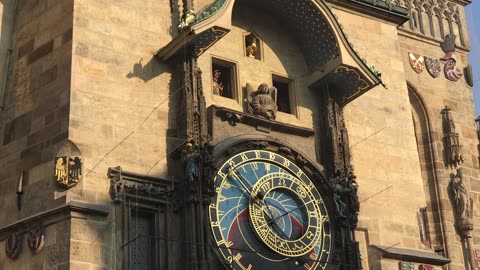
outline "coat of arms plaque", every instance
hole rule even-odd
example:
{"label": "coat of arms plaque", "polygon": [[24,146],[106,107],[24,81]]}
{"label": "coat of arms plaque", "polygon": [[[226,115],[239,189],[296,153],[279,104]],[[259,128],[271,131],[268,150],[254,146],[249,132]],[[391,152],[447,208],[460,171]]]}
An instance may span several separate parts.
{"label": "coat of arms plaque", "polygon": [[70,188],[76,184],[81,180],[82,174],[82,160],[78,157],[64,156],[62,157],[57,157],[55,161],[55,175],[57,183],[62,186],[66,188]]}
{"label": "coat of arms plaque", "polygon": [[425,62],[425,65],[428,72],[433,78],[437,78],[439,75],[441,71],[440,61],[439,59],[435,59],[425,56],[424,58]]}
{"label": "coat of arms plaque", "polygon": [[17,232],[9,235],[9,236],[6,240],[6,254],[9,258],[13,259],[17,258],[21,251],[22,247],[22,233],[18,232]]}
{"label": "coat of arms plaque", "polygon": [[409,55],[409,61],[412,68],[417,74],[420,74],[424,69],[425,68],[424,63],[424,57],[414,53],[410,52],[409,51],[408,57]]}
{"label": "coat of arms plaque", "polygon": [[35,226],[29,231],[28,236],[28,246],[33,252],[37,253],[43,248],[45,241],[44,229],[42,225],[40,224]]}
{"label": "coat of arms plaque", "polygon": [[446,78],[451,81],[457,81],[461,78],[463,74],[461,70],[457,67],[456,68],[456,63],[455,59],[451,58],[447,60],[444,67],[444,73]]}

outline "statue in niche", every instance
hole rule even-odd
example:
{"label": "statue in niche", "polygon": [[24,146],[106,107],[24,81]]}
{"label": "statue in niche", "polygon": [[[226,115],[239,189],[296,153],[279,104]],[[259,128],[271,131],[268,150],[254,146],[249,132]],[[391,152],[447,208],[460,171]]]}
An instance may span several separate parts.
{"label": "statue in niche", "polygon": [[188,185],[187,190],[193,193],[198,191],[198,183],[200,175],[200,166],[202,157],[201,156],[200,149],[199,145],[190,140],[185,146],[182,152],[184,163],[184,172],[186,180],[186,184]]}
{"label": "statue in niche", "polygon": [[452,117],[450,113],[451,109],[446,106],[442,111],[443,128],[444,136],[444,140],[446,159],[446,164],[455,167],[459,165],[464,162],[464,159],[461,151],[462,147],[459,140],[459,135],[455,129],[455,124]]}
{"label": "statue in niche", "polygon": [[214,94],[217,95],[223,95],[223,91],[224,87],[221,81],[220,80],[221,72],[218,70],[214,70],[212,76],[213,79],[212,84],[212,89]]}
{"label": "statue in niche", "polygon": [[275,120],[278,107],[276,103],[277,93],[277,89],[274,87],[270,87],[265,83],[260,84],[257,90],[258,91],[254,91],[250,84],[247,83],[247,98],[248,108],[249,112],[258,116],[265,118],[269,120]]}
{"label": "statue in niche", "polygon": [[472,219],[473,215],[473,202],[469,195],[467,190],[463,182],[463,176],[462,169],[458,167],[456,175],[453,176],[451,184],[452,191],[456,214],[456,226],[458,230],[462,232],[472,230],[473,228],[473,223]]}
{"label": "statue in niche", "polygon": [[346,208],[346,204],[344,201],[344,195],[345,191],[344,184],[344,179],[340,175],[338,171],[335,176],[332,178],[331,183],[332,188],[333,192],[335,205],[337,210],[337,214],[341,217],[346,217],[345,212]]}
{"label": "statue in niche", "polygon": [[360,205],[358,197],[358,184],[356,181],[356,176],[354,173],[354,169],[352,165],[349,165],[347,169],[346,175],[342,175],[342,173],[338,169],[330,179],[330,184],[332,188],[334,199],[335,204],[337,211],[338,217],[343,218],[347,218],[345,223],[353,229],[357,226],[358,220],[358,213],[360,209]]}
{"label": "statue in niche", "polygon": [[202,186],[203,190],[201,191],[211,196],[215,195],[214,183],[215,175],[217,172],[214,162],[213,152],[214,148],[209,142],[205,142],[203,146],[202,157],[202,169],[204,180],[205,183]]}
{"label": "statue in niche", "polygon": [[255,36],[252,36],[251,40],[248,44],[247,42],[246,52],[248,57],[252,58],[256,58],[254,54],[257,49],[257,40]]}

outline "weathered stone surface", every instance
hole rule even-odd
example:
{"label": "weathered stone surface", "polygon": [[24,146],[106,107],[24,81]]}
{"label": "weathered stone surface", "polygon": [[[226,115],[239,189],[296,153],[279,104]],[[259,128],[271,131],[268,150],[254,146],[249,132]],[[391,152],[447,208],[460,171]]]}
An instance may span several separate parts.
{"label": "weathered stone surface", "polygon": [[57,67],[56,65],[45,71],[36,77],[32,79],[31,84],[32,91],[38,90],[40,88],[57,79]]}
{"label": "weathered stone surface", "polygon": [[34,39],[32,39],[26,43],[19,48],[17,59],[18,57],[18,59],[26,55],[32,51],[33,51],[34,47]]}
{"label": "weathered stone surface", "polygon": [[[0,126],[0,226],[48,209],[73,198],[90,202],[111,203],[108,194],[109,184],[105,175],[108,167],[121,165],[135,172],[160,176],[181,178],[179,165],[167,156],[185,141],[176,137],[177,122],[176,101],[182,90],[177,81],[175,68],[153,58],[152,54],[177,36],[181,4],[173,0],[172,7],[160,1],[27,0],[18,7],[15,48]],[[454,226],[452,206],[449,199],[448,187],[453,169],[445,167],[442,123],[440,111],[447,105],[451,108],[463,148],[466,182],[478,209],[480,186],[478,168],[478,151],[471,89],[461,80],[453,84],[441,76],[435,80],[425,73],[415,74],[408,63],[407,52],[412,52],[437,58],[444,56],[436,40],[415,35],[388,22],[332,6],[346,34],[358,52],[380,71],[389,88],[376,87],[344,107],[353,161],[356,170],[361,208],[359,223],[362,257],[367,259],[363,269],[398,269],[398,261],[378,259],[368,245],[396,245],[403,248],[421,249],[417,214],[420,208],[427,206],[432,243],[443,244],[438,234],[443,228],[449,254],[452,259],[451,269],[462,269],[464,256]],[[245,111],[244,101],[246,94],[242,88],[247,82],[255,85],[272,82],[272,74],[290,78],[294,81],[292,100],[296,106],[293,114],[278,113],[277,121],[322,132],[318,107],[318,94],[309,89],[305,58],[294,33],[288,32],[282,24],[283,19],[248,6],[248,1],[237,1],[230,33],[216,43],[198,59],[207,106],[216,105],[239,111]],[[118,244],[112,225],[83,213],[76,213],[71,224],[53,225],[47,229],[47,242],[42,254],[34,255],[25,252],[21,261],[9,262],[0,251],[0,269],[21,269],[25,265],[40,269],[111,269],[114,254],[121,254],[112,243]],[[53,160],[62,144],[68,139],[74,143],[83,156],[84,180],[70,191],[58,190],[53,181]],[[233,99],[213,95],[211,88],[212,57],[236,64],[237,92]],[[243,36],[252,29],[262,37],[262,61],[245,57]],[[321,142],[294,138],[275,131],[268,134],[291,142],[314,159],[322,149]],[[218,122],[213,139],[215,143],[241,132],[251,134],[268,132],[249,127],[227,130],[227,122]],[[22,169],[28,172],[23,195],[24,209],[15,214],[10,213],[16,206],[17,177]],[[425,110],[417,115],[424,114],[429,121],[428,126],[411,116],[414,110],[409,94],[413,91],[419,95]],[[457,48],[458,66],[466,66],[466,50],[461,46]],[[194,0],[196,11],[213,1],[208,0]],[[479,248],[478,230],[476,225],[473,243]],[[480,221],[480,211],[474,210],[475,225]],[[442,219],[433,216],[442,210]],[[438,196],[438,203],[431,200]]]}
{"label": "weathered stone surface", "polygon": [[29,65],[45,56],[46,55],[52,52],[53,48],[53,40],[50,41],[42,45],[36,49],[28,56],[28,60],[27,62]]}
{"label": "weathered stone surface", "polygon": [[27,113],[15,119],[10,121],[5,125],[3,145],[9,144],[11,142],[30,133],[30,129],[32,113]]}

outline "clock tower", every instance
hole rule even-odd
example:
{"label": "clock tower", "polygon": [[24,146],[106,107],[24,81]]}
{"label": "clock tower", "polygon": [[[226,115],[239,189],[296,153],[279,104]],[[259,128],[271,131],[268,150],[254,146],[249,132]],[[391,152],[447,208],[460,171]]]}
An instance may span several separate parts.
{"label": "clock tower", "polygon": [[[178,82],[184,89],[178,97],[177,118],[177,136],[186,140],[181,152],[184,173],[182,210],[187,224],[198,224],[186,227],[186,241],[200,244],[186,247],[187,265],[192,264],[192,269],[302,269],[360,269],[360,251],[353,232],[356,226],[359,207],[357,192],[358,187],[350,160],[348,136],[343,117],[343,107],[373,87],[383,84],[379,73],[367,65],[353,49],[331,9],[323,1],[264,1],[260,3],[228,0],[214,2],[204,8],[188,26],[183,25],[179,36],[155,54],[157,58],[178,68]],[[276,23],[279,17],[289,20],[289,27],[282,29]],[[230,38],[241,42],[233,43],[224,55],[222,49]],[[281,55],[283,49],[295,52],[288,60]],[[257,73],[241,72],[257,68]],[[218,262],[213,264],[210,256],[214,256]],[[305,117],[308,110],[314,118]],[[314,128],[306,123],[312,120]]]}

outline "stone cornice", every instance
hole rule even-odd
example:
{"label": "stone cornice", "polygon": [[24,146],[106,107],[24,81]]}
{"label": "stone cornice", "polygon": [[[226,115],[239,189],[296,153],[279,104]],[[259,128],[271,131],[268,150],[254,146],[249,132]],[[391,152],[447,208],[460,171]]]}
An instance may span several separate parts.
{"label": "stone cornice", "polygon": [[[417,32],[415,32],[405,28],[398,28],[398,33],[400,36],[404,36],[412,39],[432,45],[438,46],[441,52],[440,43],[444,41],[443,40],[433,37],[429,37],[424,35]],[[456,44],[457,53],[458,52],[467,54],[470,50],[471,49],[460,44]]]}
{"label": "stone cornice", "polygon": [[71,201],[67,203],[56,207],[52,209],[37,213],[28,217],[19,220],[10,224],[0,227],[0,235],[4,234],[3,233],[11,231],[15,229],[16,231],[20,227],[38,222],[38,221],[48,217],[53,216],[59,213],[70,213],[75,212],[79,213],[106,217],[109,212],[109,206],[101,204],[96,204],[78,201]]}
{"label": "stone cornice", "polygon": [[463,6],[464,6],[464,7],[472,3],[472,1],[470,0],[451,0],[449,1]]}
{"label": "stone cornice", "polygon": [[337,6],[346,8],[357,13],[367,15],[371,17],[377,18],[400,25],[409,19],[409,14],[410,12],[408,8],[396,5],[389,5],[387,1],[360,0],[351,0],[347,1],[343,0],[328,0],[328,2],[333,4]]}

